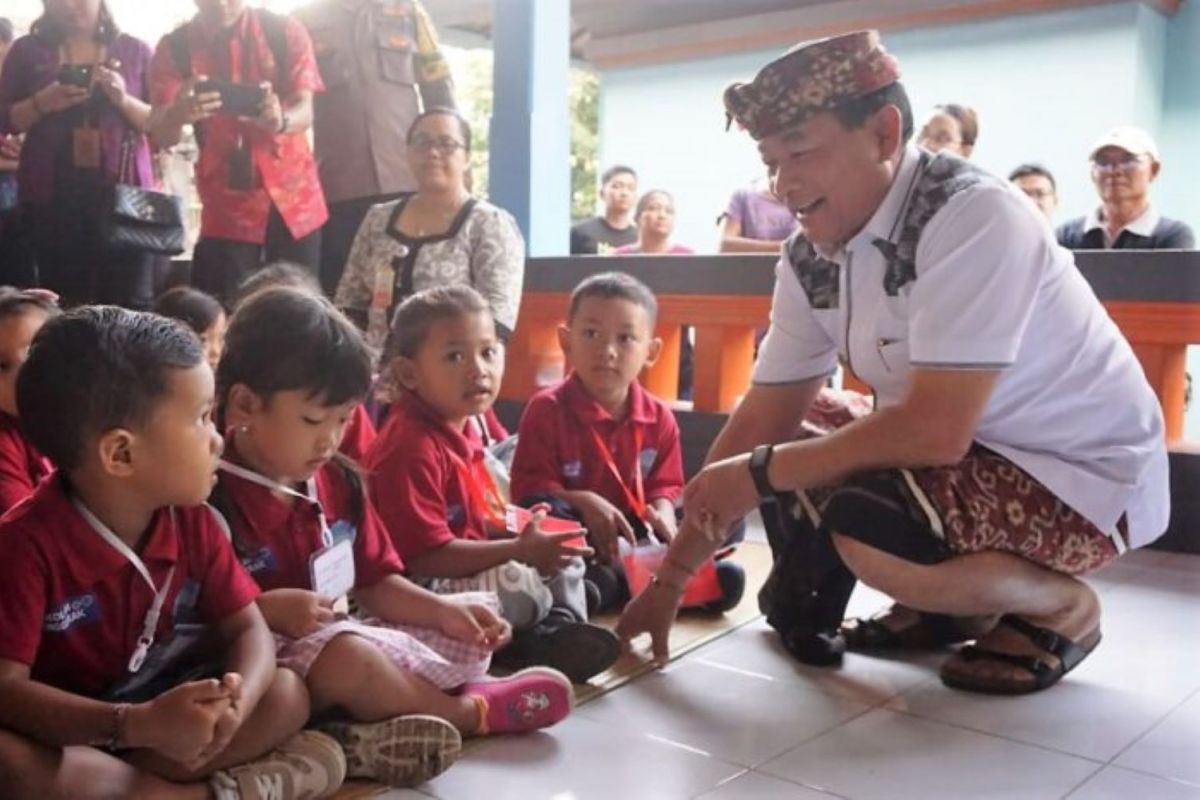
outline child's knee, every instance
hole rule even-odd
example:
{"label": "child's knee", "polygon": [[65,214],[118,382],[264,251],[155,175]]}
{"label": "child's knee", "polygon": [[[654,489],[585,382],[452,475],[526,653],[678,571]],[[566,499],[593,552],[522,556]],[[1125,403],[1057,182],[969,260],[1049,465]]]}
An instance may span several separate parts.
{"label": "child's knee", "polygon": [[553,596],[542,580],[537,570],[517,562],[509,562],[497,568],[496,583],[496,593],[499,599],[502,616],[517,630],[524,630],[532,627],[546,617],[553,603]]}
{"label": "child's knee", "polygon": [[360,636],[344,633],[333,638],[326,644],[309,669],[305,682],[312,695],[314,706],[327,699],[331,695],[342,696],[348,687],[369,686],[378,670],[386,660],[375,646]]}
{"label": "child's knee", "polygon": [[299,675],[290,669],[280,667],[276,669],[274,677],[255,709],[255,715],[263,718],[284,735],[290,735],[302,729],[307,722],[311,712],[310,696],[304,681]]}

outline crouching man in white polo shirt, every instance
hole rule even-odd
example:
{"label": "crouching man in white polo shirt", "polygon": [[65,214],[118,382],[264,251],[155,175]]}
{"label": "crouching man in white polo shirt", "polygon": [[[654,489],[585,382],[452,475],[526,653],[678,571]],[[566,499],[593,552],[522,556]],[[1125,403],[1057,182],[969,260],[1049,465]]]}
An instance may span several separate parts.
{"label": "crouching man in white polo shirt", "polygon": [[[1035,691],[1052,685],[1096,647],[1100,638],[1100,602],[1080,576],[1161,535],[1168,518],[1167,462],[1160,408],[1130,348],[1032,206],[1006,183],[955,157],[924,152],[911,143],[912,115],[896,63],[871,31],[800,45],[725,94],[727,113],[754,137],[780,195],[802,222],[778,267],[770,330],[761,348],[753,386],[715,442],[706,467],[684,492],[686,519],[656,580],[628,608],[618,628],[624,639],[649,631],[656,655],[666,656],[667,635],[688,576],[720,545],[727,526],[762,503],[776,564],[759,601],[790,652],[807,663],[837,664],[848,636],[863,646],[945,641],[979,637],[942,667],[942,681],[955,688],[1004,694]],[[816,440],[794,441],[797,426],[840,359],[876,391],[876,411]],[[894,597],[899,607],[839,632],[844,609],[856,578]]]}

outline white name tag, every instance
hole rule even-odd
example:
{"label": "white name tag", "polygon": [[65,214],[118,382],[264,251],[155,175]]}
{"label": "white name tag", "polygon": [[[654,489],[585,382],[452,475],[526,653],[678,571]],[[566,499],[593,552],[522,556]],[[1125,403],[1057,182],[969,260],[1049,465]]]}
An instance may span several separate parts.
{"label": "white name tag", "polygon": [[313,554],[310,560],[310,567],[313,590],[321,595],[335,600],[349,593],[355,586],[355,569],[352,543],[348,540],[342,540],[333,545]]}

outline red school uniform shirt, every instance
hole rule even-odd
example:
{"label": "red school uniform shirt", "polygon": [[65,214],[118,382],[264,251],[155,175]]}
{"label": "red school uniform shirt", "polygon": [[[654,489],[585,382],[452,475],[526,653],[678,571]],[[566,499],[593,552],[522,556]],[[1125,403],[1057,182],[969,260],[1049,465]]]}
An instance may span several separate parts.
{"label": "red school uniform shirt", "polygon": [[25,436],[18,419],[4,412],[0,412],[0,516],[22,500],[32,494],[41,480],[53,470],[51,463],[35,449]]}
{"label": "red school uniform shirt", "polygon": [[[218,490],[223,496],[223,502],[235,549],[243,565],[263,591],[287,588],[312,590],[310,558],[324,547],[320,517],[322,509],[334,541],[350,538],[353,546],[356,588],[370,587],[392,574],[403,574],[404,566],[393,547],[378,515],[365,494],[356,501],[353,487],[339,464],[331,461],[319,469],[312,481],[320,506],[294,498],[282,499],[266,487],[223,470],[219,474]],[[232,447],[225,457],[233,463],[240,463]]]}
{"label": "red school uniform shirt", "polygon": [[352,413],[346,425],[340,446],[339,451],[350,458],[356,463],[362,463],[369,448],[378,433],[364,404],[358,404]]}
{"label": "red school uniform shirt", "polygon": [[[196,182],[202,205],[201,236],[259,244],[264,243],[271,205],[277,208],[293,237],[299,239],[319,229],[329,217],[314,157],[305,131],[280,135],[260,128],[253,121],[219,113],[201,123],[203,141],[196,169]],[[253,84],[269,80],[281,102],[300,91],[322,92],[324,88],[315,60],[311,39],[302,24],[292,18],[284,18],[287,64],[277,64],[257,11],[248,8],[230,30],[214,29],[197,18],[186,25],[192,74]],[[173,58],[169,37],[164,37],[158,44],[150,69],[151,101],[156,107],[172,103],[183,86],[183,78]],[[240,138],[249,144],[257,175],[256,188],[244,192],[230,187],[229,167]]]}
{"label": "red school uniform shirt", "polygon": [[[679,427],[670,408],[635,381],[629,390],[629,413],[619,422],[595,401],[575,373],[566,379],[534,396],[528,403],[520,421],[517,447],[511,472],[511,497],[518,499],[566,490],[592,490],[626,513],[633,511],[619,480],[612,472],[592,433],[598,433],[629,491],[635,492],[635,468],[640,463],[646,503],[662,498],[674,502],[684,487]],[[641,452],[634,452],[638,430],[641,434]]]}
{"label": "red school uniform shirt", "polygon": [[[12,512],[0,524],[0,612],[0,657],[30,666],[33,679],[75,694],[95,697],[126,676],[126,665],[134,650],[155,595],[133,564],[101,537],[70,499],[61,477],[43,481],[31,499]],[[237,560],[218,519],[208,507],[157,510],[140,555],[158,588],[175,567],[158,626],[156,641],[165,641],[177,623],[216,623],[252,603],[259,591]]]}
{"label": "red school uniform shirt", "polygon": [[[477,432],[469,436],[450,427],[431,407],[415,396],[408,395],[393,405],[366,459],[370,493],[396,548],[404,559],[410,560],[457,539],[488,540],[485,513],[472,502],[472,493],[464,473],[482,468],[484,456],[481,440]],[[474,426],[468,421],[467,430]]]}

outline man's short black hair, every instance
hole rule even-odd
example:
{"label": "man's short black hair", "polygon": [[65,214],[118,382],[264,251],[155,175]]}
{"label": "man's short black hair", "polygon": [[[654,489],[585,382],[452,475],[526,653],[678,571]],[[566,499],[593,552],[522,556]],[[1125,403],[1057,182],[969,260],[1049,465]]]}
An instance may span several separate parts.
{"label": "man's short black hair", "polygon": [[1051,185],[1052,189],[1056,192],[1057,188],[1056,182],[1051,172],[1045,167],[1039,164],[1033,163],[1028,163],[1017,166],[1009,175],[1007,179],[1011,182],[1015,181],[1020,178],[1031,176],[1037,176],[1044,177]]}
{"label": "man's short black hair", "polygon": [[896,106],[901,113],[902,123],[902,143],[906,143],[913,137],[915,124],[910,100],[906,90],[900,82],[896,82],[865,95],[858,97],[835,106],[831,111],[843,126],[848,129],[857,129],[862,127],[873,115],[886,106],[891,105]]}
{"label": "man's short black hair", "polygon": [[657,300],[651,289],[642,282],[627,273],[613,271],[590,276],[583,281],[572,291],[569,308],[568,323],[573,322],[582,302],[588,298],[611,299],[621,299],[635,304],[646,310],[652,327],[657,319]]}
{"label": "man's short black hair", "polygon": [[601,178],[601,187],[605,186],[612,180],[620,175],[627,174],[631,176],[636,182],[638,178],[636,171],[631,167],[624,165],[613,165],[603,172]]}
{"label": "man's short black hair", "polygon": [[0,17],[0,43],[5,44],[11,44],[14,39],[14,26],[11,20],[5,17]]}
{"label": "man's short black hair", "polygon": [[23,429],[36,448],[67,473],[81,464],[87,442],[116,427],[134,428],[148,423],[167,391],[171,371],[189,369],[205,362],[198,337],[181,323],[149,312],[135,312],[110,305],[77,308],[47,321],[35,337],[28,358],[18,376],[16,398]]}

